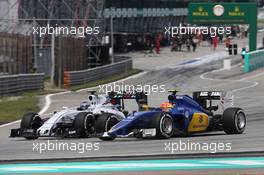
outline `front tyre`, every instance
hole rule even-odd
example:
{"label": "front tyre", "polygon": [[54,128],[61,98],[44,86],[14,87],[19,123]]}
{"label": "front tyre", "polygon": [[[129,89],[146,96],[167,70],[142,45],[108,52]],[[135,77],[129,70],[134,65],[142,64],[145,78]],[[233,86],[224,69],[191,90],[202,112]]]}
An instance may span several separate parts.
{"label": "front tyre", "polygon": [[151,128],[156,128],[156,138],[164,139],[168,139],[168,138],[172,137],[172,136],[174,132],[174,123],[172,117],[167,113],[157,113],[152,119],[151,124]]}
{"label": "front tyre", "polygon": [[38,114],[36,113],[30,112],[32,113],[28,113],[24,115],[21,121],[20,126],[20,127],[22,130],[33,129],[34,133],[34,135],[30,136],[23,137],[29,140],[33,140],[38,138],[38,136],[36,134],[37,129],[42,125],[42,121]]}
{"label": "front tyre", "polygon": [[74,124],[74,128],[76,132],[76,135],[81,138],[86,138],[91,136],[94,132],[94,118],[92,114],[86,112],[82,112],[78,114],[77,114],[75,118]]}
{"label": "front tyre", "polygon": [[246,116],[244,112],[241,108],[229,108],[225,110],[223,114],[223,128],[225,132],[225,133],[230,134],[242,134],[244,132],[246,125]]}
{"label": "front tyre", "polygon": [[95,129],[96,133],[102,133],[107,132],[115,125],[119,122],[118,118],[114,114],[108,113],[104,113],[100,115],[99,115],[95,122]]}

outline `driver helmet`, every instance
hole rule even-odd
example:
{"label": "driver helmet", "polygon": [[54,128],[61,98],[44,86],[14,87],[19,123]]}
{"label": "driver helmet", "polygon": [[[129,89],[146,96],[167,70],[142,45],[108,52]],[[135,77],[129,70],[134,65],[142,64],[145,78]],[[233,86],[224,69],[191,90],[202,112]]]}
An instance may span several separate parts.
{"label": "driver helmet", "polygon": [[160,108],[164,111],[168,111],[173,108],[173,105],[169,102],[163,102],[160,106]]}

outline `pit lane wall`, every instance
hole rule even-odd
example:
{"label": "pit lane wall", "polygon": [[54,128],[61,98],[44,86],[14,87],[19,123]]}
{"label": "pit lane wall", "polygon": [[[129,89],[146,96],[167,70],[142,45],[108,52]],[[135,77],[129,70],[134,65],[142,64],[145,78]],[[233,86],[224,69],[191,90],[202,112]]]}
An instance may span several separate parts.
{"label": "pit lane wall", "polygon": [[8,75],[4,75],[0,76],[0,96],[8,95],[9,94],[13,94],[21,92],[36,90],[43,90],[44,88],[44,73],[37,74],[35,73],[33,74],[26,74]]}
{"label": "pit lane wall", "polygon": [[244,72],[247,73],[262,67],[264,67],[264,49],[262,50],[258,50],[251,52],[249,52],[245,54],[244,67]]}
{"label": "pit lane wall", "polygon": [[112,64],[99,67],[95,68],[78,71],[65,71],[64,74],[64,88],[66,89],[74,85],[86,84],[87,83],[103,79],[104,78],[108,78],[112,76],[120,74],[125,73],[132,69],[133,67],[132,59],[129,59],[122,61]]}

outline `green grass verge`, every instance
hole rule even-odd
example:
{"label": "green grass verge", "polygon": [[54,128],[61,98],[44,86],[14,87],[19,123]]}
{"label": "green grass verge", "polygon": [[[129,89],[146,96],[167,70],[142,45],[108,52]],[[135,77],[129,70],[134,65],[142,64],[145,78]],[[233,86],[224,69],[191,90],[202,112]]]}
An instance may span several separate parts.
{"label": "green grass verge", "polygon": [[[0,100],[0,124],[2,124],[10,122],[21,119],[23,114],[27,113],[28,112],[36,112],[40,111],[39,102],[39,97],[45,95],[58,92],[57,88],[56,90],[50,90],[36,91],[21,93],[19,93],[14,96],[9,96],[1,97]],[[62,93],[63,90],[58,91]]]}
{"label": "green grass verge", "polygon": [[137,74],[141,72],[142,72],[142,70],[134,69],[131,70],[126,73],[115,75],[101,80],[93,81],[89,83],[85,84],[77,85],[70,87],[70,90],[75,91],[81,89],[93,87],[104,84],[119,80],[135,74]]}
{"label": "green grass verge", "polygon": [[[18,94],[16,96],[4,97],[0,98],[0,124],[6,123],[21,119],[23,114],[24,114],[28,112],[36,112],[40,110],[38,105],[39,103],[39,96],[63,91],[61,88],[60,90],[56,89],[48,88],[48,90],[30,92]],[[69,90],[75,90],[97,86],[101,84],[104,84],[119,80],[127,77],[141,72],[141,70],[134,69],[124,74],[119,74],[111,77],[96,81],[86,84],[74,86]]]}
{"label": "green grass verge", "polygon": [[17,120],[21,119],[22,115],[27,112],[34,111],[36,112],[39,111],[38,102],[38,93],[26,93],[19,96],[9,97],[5,97],[1,99],[0,104],[0,124],[1,124]]}

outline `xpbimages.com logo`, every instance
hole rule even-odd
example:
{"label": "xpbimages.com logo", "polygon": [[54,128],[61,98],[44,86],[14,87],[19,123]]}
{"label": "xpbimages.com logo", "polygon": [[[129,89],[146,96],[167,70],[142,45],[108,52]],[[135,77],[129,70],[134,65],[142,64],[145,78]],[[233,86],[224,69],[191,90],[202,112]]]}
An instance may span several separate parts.
{"label": "xpbimages.com logo", "polygon": [[33,142],[32,147],[33,152],[38,152],[41,154],[45,152],[54,151],[69,151],[76,152],[80,154],[93,151],[99,151],[100,149],[100,143],[94,142],[96,143],[84,142],[64,142],[56,140],[46,140],[48,141],[38,142]]}
{"label": "xpbimages.com logo", "polygon": [[100,85],[99,86],[99,93],[103,93],[108,94],[110,92],[145,92],[146,95],[149,95],[153,93],[162,93],[166,92],[165,85],[145,85],[138,84],[136,85],[126,84],[122,84],[110,83],[112,84]]}
{"label": "xpbimages.com logo", "polygon": [[55,25],[57,26],[51,26],[48,24],[47,26],[35,27],[33,27],[33,34],[35,35],[39,35],[39,37],[42,37],[46,35],[75,35],[79,37],[84,37],[87,35],[98,35],[100,32],[100,28],[98,27],[88,27],[90,26],[84,27],[75,27],[73,26],[69,27],[65,26],[61,26]]}
{"label": "xpbimages.com logo", "polygon": [[209,26],[211,27],[203,26],[184,26],[180,24],[179,26],[168,26],[164,27],[164,34],[168,36],[174,37],[178,35],[198,35],[196,34],[210,35],[211,37],[215,37],[219,35],[225,35],[223,34],[230,35],[232,31],[230,26],[221,27]]}
{"label": "xpbimages.com logo", "polygon": [[195,152],[200,152],[200,151],[212,153],[222,152],[231,151],[232,149],[232,143],[216,142],[209,142],[211,143],[205,142],[191,142],[190,140],[184,141],[180,140],[176,142],[168,142],[164,143],[164,151],[167,152],[171,153],[184,152],[190,152],[188,151]]}

